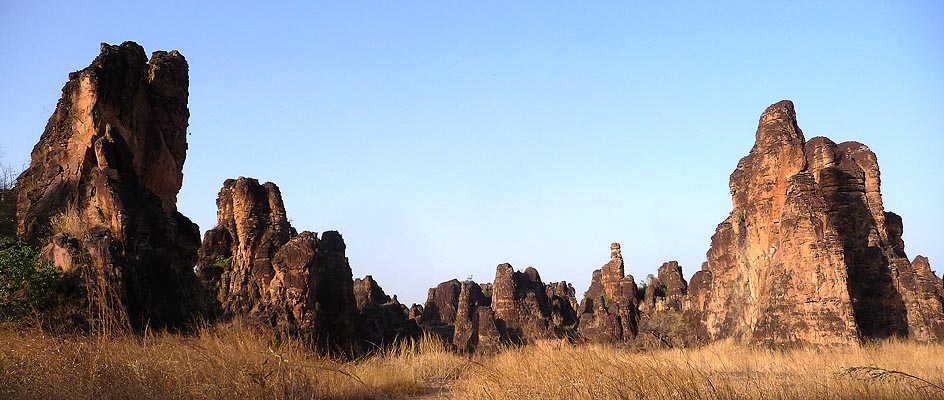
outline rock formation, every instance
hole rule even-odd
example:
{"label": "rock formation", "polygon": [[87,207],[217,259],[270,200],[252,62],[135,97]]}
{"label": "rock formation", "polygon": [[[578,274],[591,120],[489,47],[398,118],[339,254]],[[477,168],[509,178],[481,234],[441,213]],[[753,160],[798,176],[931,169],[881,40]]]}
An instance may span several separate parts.
{"label": "rock formation", "polygon": [[610,250],[610,261],[601,268],[593,272],[590,286],[579,306],[579,334],[584,340],[603,342],[618,342],[631,340],[636,337],[638,319],[637,286],[632,275],[625,275],[624,266],[619,243],[612,243]]}
{"label": "rock formation", "polygon": [[427,301],[422,308],[422,312],[418,316],[418,322],[427,331],[440,337],[447,342],[451,342],[454,336],[454,326],[456,318],[461,284],[457,279],[453,279],[440,283],[435,287],[429,289]]}
{"label": "rock formation", "polygon": [[[252,312],[266,320],[281,331],[299,335],[309,334],[314,328],[317,302],[314,290],[317,286],[319,278],[317,274],[317,253],[319,245],[317,236],[310,232],[303,232],[280,247],[271,258],[271,280],[265,283],[266,289],[247,312]],[[245,307],[251,304],[242,303]]]}
{"label": "rock formation", "polygon": [[118,45],[102,44],[99,56],[86,68],[70,74],[57,106],[31,156],[30,166],[18,177],[17,235],[22,241],[45,246],[44,254],[89,276],[87,289],[98,317],[130,322],[132,326],[181,326],[202,314],[204,309],[192,268],[200,242],[198,227],[176,210],[176,196],[181,186],[187,147],[188,107],[188,63],[177,51],[156,51],[148,59],[142,47],[131,41]]}
{"label": "rock formation", "polygon": [[578,305],[576,299],[576,292],[572,285],[564,281],[548,283],[546,287],[547,297],[549,302],[551,319],[550,324],[553,327],[555,336],[560,337],[575,338],[577,333],[578,319],[577,311]]}
{"label": "rock formation", "polygon": [[410,315],[420,315],[419,320],[422,328],[441,337],[460,351],[482,353],[495,352],[501,345],[514,345],[529,344],[544,339],[566,338],[571,339],[576,338],[577,316],[573,306],[576,302],[573,287],[565,282],[558,282],[544,285],[537,270],[531,267],[523,271],[515,271],[510,264],[501,264],[496,267],[495,282],[480,284],[470,281],[449,280],[431,289],[425,307],[414,305]]}
{"label": "rock formation", "polygon": [[224,315],[247,314],[269,293],[269,284],[274,279],[273,256],[297,233],[289,224],[279,188],[273,183],[260,184],[256,179],[242,177],[225,181],[217,199],[217,226],[206,232],[199,254],[197,272],[215,292],[219,306]]}
{"label": "rock formation", "polygon": [[453,343],[458,350],[465,352],[474,352],[485,353],[497,350],[500,340],[500,334],[495,324],[494,315],[490,307],[491,300],[484,295],[479,285],[471,281],[464,281],[461,285],[454,331]]}
{"label": "rock formation", "polygon": [[461,283],[456,279],[440,283],[434,288],[429,289],[428,296],[421,318],[424,324],[453,324],[456,318],[458,303],[458,299],[461,287]]}
{"label": "rock formation", "polygon": [[409,310],[394,297],[389,297],[377,283],[370,274],[364,278],[354,280],[354,291],[358,313],[357,322],[357,336],[367,347],[380,347],[391,344],[400,339],[417,338],[419,334],[419,329],[414,319],[409,317]]}
{"label": "rock formation", "polygon": [[663,296],[662,305],[656,308],[662,308],[677,311],[681,311],[683,307],[683,303],[687,294],[688,284],[684,278],[681,266],[674,260],[662,264],[658,270],[658,280],[661,286],[661,295]]}
{"label": "rock formation", "polygon": [[791,101],[782,101],[768,107],[759,120],[755,145],[731,176],[730,185],[734,210],[716,229],[708,255],[708,263],[689,292],[694,299],[692,312],[701,316],[702,330],[711,339],[726,337],[771,346],[787,346],[804,344],[841,345],[857,343],[859,339],[907,335],[921,341],[941,340],[942,299],[920,285],[914,266],[905,258],[901,220],[896,214],[885,212],[881,201],[879,171],[875,155],[865,146],[855,142],[836,144],[825,138],[803,139]]}
{"label": "rock formation", "polygon": [[549,338],[554,336],[553,328],[550,324],[551,319],[550,306],[547,295],[547,290],[541,279],[537,270],[530,266],[523,272],[515,271],[510,264],[500,264],[496,269],[495,279],[493,283],[492,302],[492,307],[499,330],[513,343],[527,344],[539,339]]}
{"label": "rock formation", "polygon": [[278,187],[270,182],[261,185],[256,179],[241,177],[225,181],[218,197],[218,225],[207,232],[200,250],[196,270],[213,296],[220,316],[225,318],[241,315],[264,321],[284,332],[297,334],[310,340],[320,348],[348,352],[356,348],[357,311],[351,269],[345,254],[345,243],[337,231],[325,231],[320,239],[312,232],[297,233],[289,224]]}
{"label": "rock formation", "polygon": [[323,347],[356,347],[357,343],[355,334],[357,325],[356,302],[353,287],[353,278],[352,271],[345,253],[346,246],[340,233],[336,231],[327,231],[322,233],[318,249],[318,262],[317,266],[318,280],[314,290],[316,294],[317,310],[315,321],[316,335],[319,339],[319,345]]}

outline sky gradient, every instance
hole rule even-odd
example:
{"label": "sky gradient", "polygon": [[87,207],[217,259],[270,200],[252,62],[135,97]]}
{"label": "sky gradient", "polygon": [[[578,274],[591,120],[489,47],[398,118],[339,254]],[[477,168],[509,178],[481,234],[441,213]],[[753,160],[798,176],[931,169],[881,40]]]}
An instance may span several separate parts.
{"label": "sky gradient", "polygon": [[944,269],[944,255],[939,232],[944,225],[942,165],[939,156],[944,149],[944,2],[803,2],[762,5],[757,2],[638,4],[619,2],[597,4],[388,2],[301,3],[278,6],[232,2],[215,4],[100,2],[94,5],[33,1],[8,1],[0,5],[0,146],[5,164],[26,164],[70,72],[86,67],[98,53],[99,42],[137,41],[147,52],[178,49],[190,63],[190,144],[178,207],[205,231],[215,225],[217,194],[225,178],[247,176],[279,184],[290,219],[298,230],[342,232],[355,276],[373,275],[385,290],[406,303],[425,301],[427,287],[452,278],[492,281],[496,264],[508,262],[518,269],[535,266],[545,281],[568,280],[583,294],[593,271],[608,260],[610,242],[621,242],[628,272],[640,281],[665,261],[678,259],[688,277],[701,266],[715,228],[732,209],[727,178],[752,145],[758,117],[768,105],[782,99],[793,99],[806,139],[818,136],[864,142],[879,156],[885,208],[903,216],[907,255],[926,254],[935,270]]}

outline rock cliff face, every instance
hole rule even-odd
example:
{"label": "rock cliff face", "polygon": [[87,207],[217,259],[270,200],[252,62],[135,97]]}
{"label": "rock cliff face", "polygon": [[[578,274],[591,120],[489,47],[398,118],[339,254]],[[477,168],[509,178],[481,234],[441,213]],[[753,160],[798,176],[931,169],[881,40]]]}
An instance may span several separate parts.
{"label": "rock cliff face", "polygon": [[801,344],[842,345],[857,343],[859,339],[906,335],[922,341],[940,340],[941,298],[930,294],[917,281],[915,267],[905,258],[899,216],[884,211],[881,199],[879,173],[875,155],[865,146],[855,142],[836,144],[822,137],[806,141],[797,123],[793,103],[785,100],[770,106],[760,118],[755,145],[731,176],[730,186],[734,209],[715,231],[704,271],[696,276],[690,292],[693,313],[701,315],[702,331],[711,339],[727,337],[770,346],[788,346]]}
{"label": "rock cliff face", "polygon": [[108,288],[97,294],[90,291],[100,313],[106,311],[119,320],[128,320],[132,325],[179,326],[202,314],[198,285],[192,270],[199,245],[198,227],[176,210],[176,196],[181,186],[187,147],[189,64],[177,51],[156,51],[148,59],[142,47],[130,41],[116,46],[102,43],[100,55],[86,68],[70,74],[57,106],[31,156],[31,164],[18,178],[17,235],[22,241],[46,245],[45,254],[63,264],[83,269],[92,287]]}
{"label": "rock cliff face", "polygon": [[[733,209],[715,231],[706,261],[688,285],[677,262],[665,262],[640,294],[633,277],[626,275],[619,244],[612,243],[609,262],[593,273],[590,288],[578,305],[573,287],[565,282],[544,284],[535,268],[517,271],[509,264],[497,265],[494,283],[447,281],[430,290],[426,305],[408,308],[388,296],[370,276],[354,281],[343,238],[337,231],[299,233],[289,224],[278,186],[248,178],[226,180],[218,196],[218,225],[207,232],[201,246],[198,227],[176,210],[176,196],[181,187],[187,147],[189,65],[178,52],[154,52],[149,60],[139,45],[129,41],[117,46],[102,44],[100,55],[86,68],[70,74],[60,100],[13,191],[0,186],[0,237],[14,229],[20,240],[43,246],[43,256],[65,272],[84,276],[90,316],[140,328],[146,326],[178,328],[208,313],[223,318],[243,315],[284,332],[304,336],[321,348],[351,352],[418,334],[417,323],[467,352],[493,352],[503,344],[526,344],[548,339],[581,337],[588,341],[686,343],[685,337],[713,340],[725,338],[773,347],[804,345],[849,345],[876,338],[907,337],[921,342],[944,341],[944,284],[923,256],[909,261],[904,250],[902,218],[884,209],[877,156],[861,142],[836,143],[821,136],[806,141],[790,101],[774,103],[760,117],[753,147],[729,178]],[[14,195],[16,220],[9,218]]]}
{"label": "rock cliff face", "polygon": [[610,261],[601,268],[593,272],[590,286],[579,306],[579,333],[585,340],[604,342],[618,342],[631,340],[636,337],[639,314],[638,310],[637,293],[638,289],[633,277],[625,275],[624,265],[619,243],[612,243],[610,249]]}

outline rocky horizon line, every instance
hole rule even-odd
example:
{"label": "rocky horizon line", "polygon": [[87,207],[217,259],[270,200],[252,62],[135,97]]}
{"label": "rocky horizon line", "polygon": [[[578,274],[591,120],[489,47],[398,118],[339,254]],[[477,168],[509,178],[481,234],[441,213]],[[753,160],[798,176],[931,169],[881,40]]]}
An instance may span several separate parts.
{"label": "rocky horizon line", "polygon": [[787,99],[770,105],[760,116],[753,147],[730,176],[732,211],[716,228],[704,263],[687,283],[677,262],[666,262],[641,287],[625,270],[619,244],[611,243],[609,261],[591,274],[591,285],[579,302],[572,285],[562,281],[545,284],[534,267],[517,272],[510,264],[498,264],[493,282],[481,284],[454,279],[430,288],[426,304],[407,306],[385,293],[370,275],[354,280],[339,232],[298,232],[288,221],[278,185],[244,177],[226,180],[217,198],[217,225],[200,237],[199,227],[176,209],[176,197],[181,187],[187,148],[189,66],[180,52],[155,51],[148,60],[142,47],[131,41],[116,45],[104,44],[89,67],[72,73],[16,187],[16,235],[21,241],[43,246],[42,255],[65,273],[83,273],[108,290],[85,298],[87,309],[115,306],[130,326],[182,327],[194,319],[227,320],[241,315],[277,331],[306,338],[317,348],[357,353],[429,332],[461,351],[489,353],[506,346],[561,340],[619,343],[635,347],[688,346],[724,339],[775,348],[809,345],[841,347],[894,336],[922,342],[944,342],[944,284],[922,255],[909,260],[904,250],[902,217],[883,209],[877,156],[859,142],[835,143],[824,137],[805,138],[797,122],[793,103]]}

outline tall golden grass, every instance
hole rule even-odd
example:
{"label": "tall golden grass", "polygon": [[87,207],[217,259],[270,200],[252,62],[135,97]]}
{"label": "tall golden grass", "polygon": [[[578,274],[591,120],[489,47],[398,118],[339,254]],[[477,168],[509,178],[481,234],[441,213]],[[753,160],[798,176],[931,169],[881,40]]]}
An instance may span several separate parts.
{"label": "tall golden grass", "polygon": [[894,341],[854,348],[774,350],[756,349],[723,342],[695,349],[634,351],[600,345],[572,345],[560,342],[507,350],[495,356],[460,356],[449,351],[438,341],[429,337],[354,360],[339,360],[313,354],[301,343],[254,330],[237,322],[204,327],[192,336],[151,332],[139,335],[58,337],[32,328],[0,327],[0,398],[27,399],[87,398],[104,399],[397,399],[405,398],[508,399],[935,399],[944,398],[944,346]]}
{"label": "tall golden grass", "polygon": [[12,327],[0,327],[0,399],[350,399],[405,398],[432,393],[455,379],[468,361],[448,351],[439,341],[425,338],[417,342],[405,343],[379,354],[352,361],[333,359],[314,354],[298,341],[281,339],[237,323],[201,328],[198,333],[188,336],[165,333],[147,333],[143,335],[81,336],[56,337],[41,331]]}
{"label": "tall golden grass", "polygon": [[781,351],[752,348],[727,342],[721,342],[694,349],[629,352],[601,345],[542,347],[513,349],[486,360],[469,371],[455,385],[457,399],[518,399],[531,398],[554,399],[899,399],[944,399],[944,346],[892,341],[858,348],[800,349]]}

